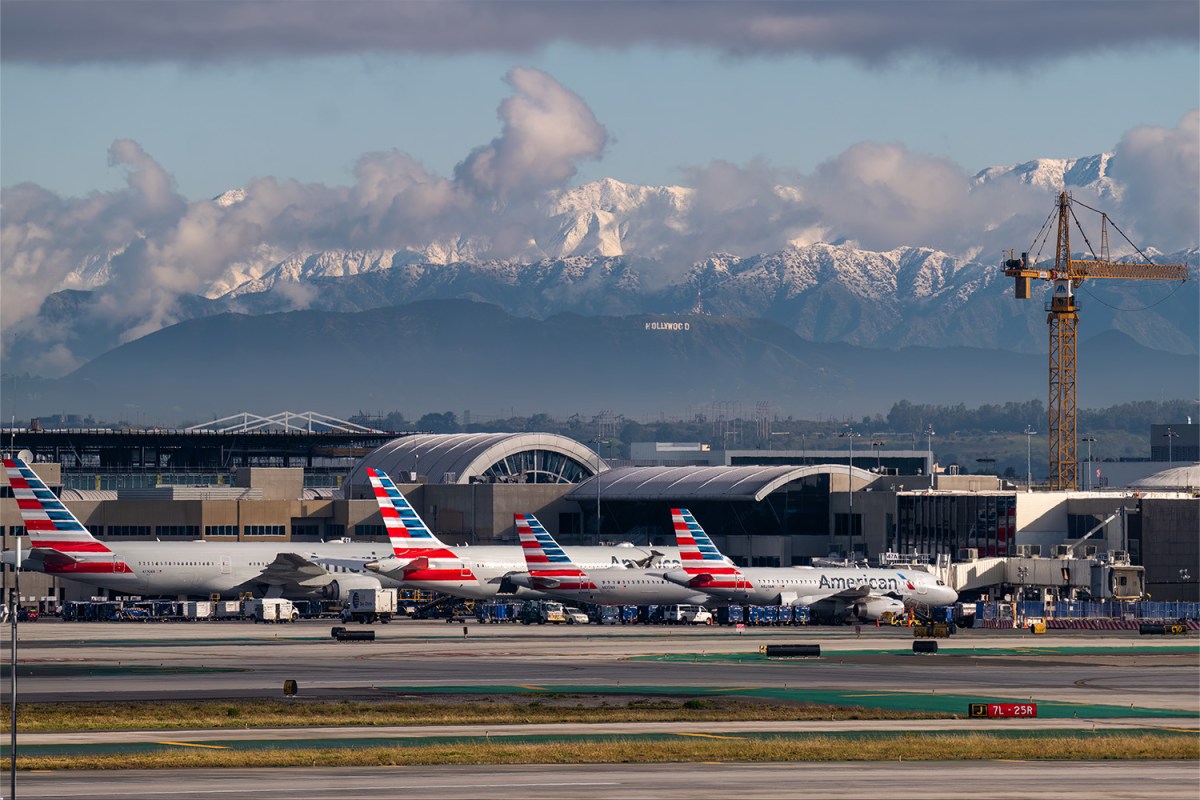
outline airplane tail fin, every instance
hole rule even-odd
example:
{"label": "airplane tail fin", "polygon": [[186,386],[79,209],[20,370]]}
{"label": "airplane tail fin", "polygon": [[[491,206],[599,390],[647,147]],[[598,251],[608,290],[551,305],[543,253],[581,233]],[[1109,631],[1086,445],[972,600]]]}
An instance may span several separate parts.
{"label": "airplane tail fin", "polygon": [[94,537],[90,532],[46,485],[38,475],[21,459],[4,459],[3,463],[27,533],[30,548],[57,551],[75,562],[103,560],[111,563],[113,553],[104,543]]}
{"label": "airplane tail fin", "polygon": [[534,588],[594,588],[586,572],[573,563],[570,558],[533,514],[514,514],[514,523],[518,533],[529,574],[533,581]]}
{"label": "airplane tail fin", "polygon": [[397,552],[420,548],[436,547],[443,548],[447,546],[433,534],[387,474],[381,470],[367,468],[367,473],[375,495],[393,550]]}
{"label": "airplane tail fin", "polygon": [[683,569],[687,574],[701,576],[721,576],[722,580],[733,578],[743,579],[741,571],[724,557],[690,512],[682,508],[674,508],[672,512],[673,523]]}

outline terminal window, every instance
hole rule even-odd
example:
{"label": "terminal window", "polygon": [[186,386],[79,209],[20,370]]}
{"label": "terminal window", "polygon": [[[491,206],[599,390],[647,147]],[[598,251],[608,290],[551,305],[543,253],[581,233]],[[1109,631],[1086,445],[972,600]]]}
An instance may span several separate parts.
{"label": "terminal window", "polygon": [[150,526],[128,525],[117,525],[106,527],[106,533],[108,537],[148,537],[150,534]]}
{"label": "terminal window", "polygon": [[244,527],[244,532],[246,536],[282,536],[286,535],[286,526],[280,525],[248,525]]}
{"label": "terminal window", "polygon": [[205,537],[211,537],[230,536],[235,538],[238,534],[238,529],[236,525],[211,525],[205,527]]}
{"label": "terminal window", "polygon": [[167,525],[163,526],[156,526],[155,533],[157,537],[176,537],[199,538],[199,526],[193,525]]}

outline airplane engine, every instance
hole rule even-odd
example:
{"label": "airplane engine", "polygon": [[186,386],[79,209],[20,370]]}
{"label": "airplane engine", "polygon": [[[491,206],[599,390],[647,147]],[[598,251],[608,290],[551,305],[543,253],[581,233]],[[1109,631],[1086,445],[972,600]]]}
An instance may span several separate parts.
{"label": "airplane engine", "polygon": [[352,591],[382,588],[380,581],[372,576],[347,574],[348,575],[340,575],[326,584],[321,588],[321,595],[324,599],[338,601],[348,600]]}
{"label": "airplane engine", "polygon": [[879,619],[884,612],[890,612],[894,614],[901,614],[904,610],[904,605],[902,601],[893,598],[881,597],[871,597],[853,604],[851,609],[854,615],[862,619],[874,620]]}

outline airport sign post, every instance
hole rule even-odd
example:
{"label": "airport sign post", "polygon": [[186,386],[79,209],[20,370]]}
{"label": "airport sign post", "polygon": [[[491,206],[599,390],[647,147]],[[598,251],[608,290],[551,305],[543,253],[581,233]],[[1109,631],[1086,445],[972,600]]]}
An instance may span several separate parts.
{"label": "airport sign post", "polygon": [[976,718],[1030,718],[1037,717],[1037,705],[1033,703],[971,703],[969,707],[969,717]]}

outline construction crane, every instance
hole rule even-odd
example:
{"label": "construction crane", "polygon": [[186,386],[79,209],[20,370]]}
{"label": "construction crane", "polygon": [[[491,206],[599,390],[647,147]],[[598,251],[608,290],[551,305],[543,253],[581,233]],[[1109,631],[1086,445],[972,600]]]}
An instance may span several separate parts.
{"label": "construction crane", "polygon": [[[1052,269],[1039,269],[1024,251],[1017,260],[1011,250],[1005,264],[1005,275],[1015,279],[1015,297],[1021,301],[1031,297],[1031,282],[1035,279],[1053,281],[1052,298],[1046,307],[1049,330],[1049,400],[1048,413],[1050,488],[1056,490],[1076,489],[1077,483],[1076,329],[1079,319],[1074,291],[1089,279],[1186,280],[1188,276],[1187,264],[1155,264],[1130,242],[1146,263],[1115,263],[1109,258],[1107,215],[1070,197],[1063,191],[1057,199],[1057,241],[1054,265]],[[1073,210],[1074,205],[1101,214],[1101,255],[1090,260],[1071,258],[1070,223],[1073,219],[1090,250],[1091,246]],[[1055,213],[1051,212],[1042,230],[1048,233],[1048,226]],[[1112,227],[1128,242],[1128,238],[1113,223]]]}

